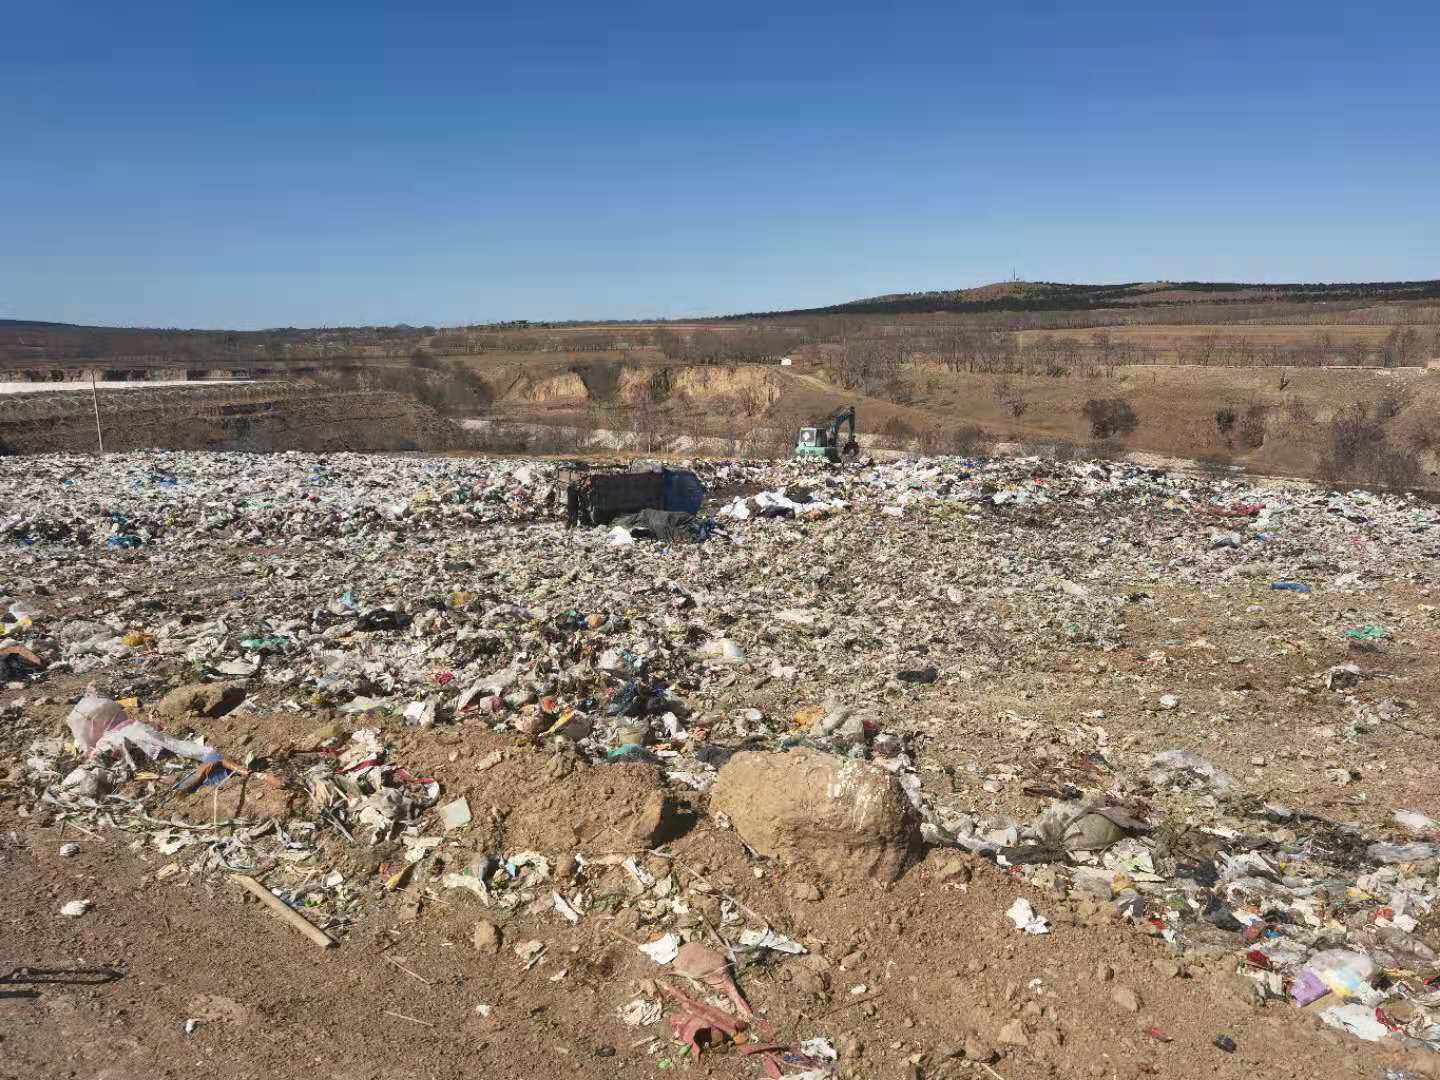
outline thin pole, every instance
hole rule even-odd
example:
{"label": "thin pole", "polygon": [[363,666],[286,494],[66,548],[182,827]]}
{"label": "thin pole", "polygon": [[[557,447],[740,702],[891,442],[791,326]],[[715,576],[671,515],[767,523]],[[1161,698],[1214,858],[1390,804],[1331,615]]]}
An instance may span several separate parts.
{"label": "thin pole", "polygon": [[97,433],[97,440],[100,456],[104,456],[103,432],[102,434],[100,415],[98,405],[98,393],[96,385],[95,373],[92,368],[90,377],[92,388],[92,402],[94,409],[95,420]]}

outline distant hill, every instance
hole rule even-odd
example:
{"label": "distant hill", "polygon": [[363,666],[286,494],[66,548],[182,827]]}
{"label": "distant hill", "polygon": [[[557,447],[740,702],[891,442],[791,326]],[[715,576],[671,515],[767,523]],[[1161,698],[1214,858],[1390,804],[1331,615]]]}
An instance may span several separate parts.
{"label": "distant hill", "polygon": [[[510,322],[443,328],[429,326],[285,327],[248,331],[92,326],[0,318],[0,368],[21,369],[31,362],[120,360],[128,364],[248,366],[275,362],[414,361],[427,366],[438,358],[493,352],[564,351],[574,353],[631,349],[651,344],[651,333],[685,334],[701,326],[717,327],[776,317],[856,315],[884,317],[932,314],[1036,313],[1029,323],[1046,322],[1067,326],[1086,322],[1085,312],[1108,312],[1091,320],[1099,326],[1125,322],[1227,322],[1227,315],[1254,317],[1256,305],[1271,305],[1266,315],[1289,316],[1291,306],[1335,304],[1317,314],[1323,319],[1351,307],[1419,301],[1440,302],[1440,280],[1406,282],[1265,284],[1257,283],[1159,281],[1106,284],[1006,281],[971,288],[874,296],[825,307],[716,316],[685,321],[624,323]],[[692,356],[697,360],[723,359],[717,354]],[[1127,310],[1148,312],[1143,316],[1123,316]]]}
{"label": "distant hill", "polygon": [[1140,282],[1113,284],[1078,284],[1018,281],[1001,282],[972,288],[875,296],[819,308],[750,313],[733,318],[752,318],[770,315],[909,314],[952,312],[1088,310],[1102,308],[1218,303],[1293,302],[1297,303],[1411,301],[1440,299],[1440,279],[1419,282],[1321,283]]}

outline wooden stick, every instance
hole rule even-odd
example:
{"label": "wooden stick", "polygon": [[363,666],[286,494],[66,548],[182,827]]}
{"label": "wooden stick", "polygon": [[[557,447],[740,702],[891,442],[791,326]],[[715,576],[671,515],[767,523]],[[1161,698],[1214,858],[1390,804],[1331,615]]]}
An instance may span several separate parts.
{"label": "wooden stick", "polygon": [[414,971],[402,964],[393,957],[386,955],[385,959],[398,969],[404,973],[428,986],[434,986],[432,981],[424,978]]}
{"label": "wooden stick", "polygon": [[875,1000],[883,996],[885,991],[881,990],[851,1000],[822,1013],[815,1017],[816,1020],[824,1019],[855,1006]]}
{"label": "wooden stick", "polygon": [[435,1024],[397,1012],[389,1010],[384,1010],[384,1014],[405,1020],[429,1028],[434,1028]]}
{"label": "wooden stick", "polygon": [[263,904],[277,917],[305,936],[315,944],[323,948],[334,948],[338,946],[337,942],[315,926],[293,909],[275,896],[262,884],[254,878],[243,874],[233,874],[232,878]]}
{"label": "wooden stick", "polygon": [[96,841],[100,841],[101,837],[94,833],[65,818],[61,818],[60,821],[62,836],[64,827],[72,828]]}

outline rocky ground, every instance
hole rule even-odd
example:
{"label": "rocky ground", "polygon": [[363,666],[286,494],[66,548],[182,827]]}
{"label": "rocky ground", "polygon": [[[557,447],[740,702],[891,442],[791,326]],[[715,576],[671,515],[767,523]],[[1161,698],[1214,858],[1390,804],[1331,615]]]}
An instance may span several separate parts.
{"label": "rocky ground", "polygon": [[585,1076],[869,1077],[1440,1076],[1440,1028],[1431,1023],[1440,803],[1433,750],[1440,515],[1419,502],[1273,485],[1262,489],[1105,464],[938,459],[832,470],[759,463],[702,466],[718,531],[703,543],[662,543],[606,528],[568,532],[555,517],[554,465],[413,457],[144,454],[0,460],[0,540],[8,557],[0,604],[0,862],[9,895],[0,943],[0,1075],[73,1077],[311,1074],[318,1077]]}

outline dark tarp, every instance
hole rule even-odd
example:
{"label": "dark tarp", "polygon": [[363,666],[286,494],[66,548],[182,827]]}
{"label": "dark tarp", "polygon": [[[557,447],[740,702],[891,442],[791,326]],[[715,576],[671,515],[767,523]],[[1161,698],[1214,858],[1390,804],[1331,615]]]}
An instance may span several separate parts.
{"label": "dark tarp", "polygon": [[651,509],[647,509],[637,513],[615,518],[611,524],[639,533],[652,535],[657,540],[671,542],[701,542],[710,536],[716,526],[712,520],[699,518],[695,514]]}
{"label": "dark tarp", "polygon": [[694,514],[699,512],[705,493],[705,488],[699,479],[693,472],[682,470],[661,469],[664,495],[663,510]]}

